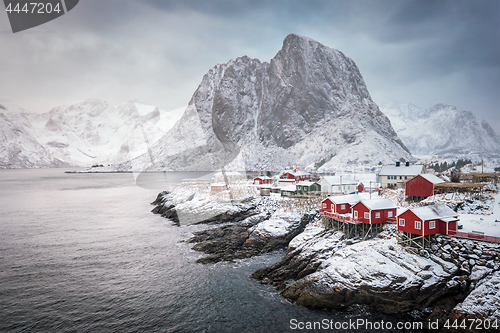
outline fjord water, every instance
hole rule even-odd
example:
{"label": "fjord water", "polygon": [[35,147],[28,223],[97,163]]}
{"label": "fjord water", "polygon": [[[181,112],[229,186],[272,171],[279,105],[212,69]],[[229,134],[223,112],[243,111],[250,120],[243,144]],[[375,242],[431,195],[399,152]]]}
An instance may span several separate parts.
{"label": "fjord water", "polygon": [[375,321],[374,315],[366,313],[348,314],[314,311],[289,303],[270,287],[261,285],[247,277],[255,269],[278,260],[284,253],[276,253],[232,263],[205,265],[194,263],[202,254],[190,249],[191,245],[185,242],[193,232],[207,226],[191,226],[177,227],[168,220],[150,212],[158,190],[135,186],[133,174],[65,174],[62,169],[0,170],[0,331],[18,332],[290,332],[289,321],[293,318],[303,321],[311,321],[334,317],[338,320],[370,316]]}

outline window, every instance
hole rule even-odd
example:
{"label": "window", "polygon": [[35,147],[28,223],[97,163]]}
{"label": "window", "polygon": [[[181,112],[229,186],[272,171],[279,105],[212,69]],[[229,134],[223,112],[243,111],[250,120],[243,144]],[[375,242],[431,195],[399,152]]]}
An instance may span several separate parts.
{"label": "window", "polygon": [[367,219],[369,219],[369,213],[367,212],[364,213],[364,218]]}
{"label": "window", "polygon": [[354,211],[354,218],[358,218],[358,211]]}
{"label": "window", "polygon": [[415,229],[421,229],[421,221],[415,221]]}
{"label": "window", "polygon": [[376,218],[380,218],[380,212],[376,212],[375,217]]}
{"label": "window", "polygon": [[342,210],[346,209],[345,208],[345,204],[342,204],[341,207]]}
{"label": "window", "polygon": [[323,203],[323,208],[327,208],[327,204],[325,203]]}
{"label": "window", "polygon": [[405,219],[401,218],[399,220],[399,226],[405,226]]}
{"label": "window", "polygon": [[407,176],[405,176],[405,180],[407,180]]}
{"label": "window", "polygon": [[435,229],[436,226],[435,221],[430,221],[429,224],[429,228],[431,229]]}
{"label": "window", "polygon": [[391,211],[390,210],[387,214],[388,217],[392,217],[393,216],[393,212]]}
{"label": "window", "polygon": [[399,179],[402,180],[402,176],[401,175]]}

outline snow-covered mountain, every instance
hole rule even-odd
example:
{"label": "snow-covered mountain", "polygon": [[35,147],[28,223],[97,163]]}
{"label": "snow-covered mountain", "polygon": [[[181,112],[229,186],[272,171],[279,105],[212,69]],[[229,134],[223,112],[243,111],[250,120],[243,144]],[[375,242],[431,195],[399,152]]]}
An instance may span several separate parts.
{"label": "snow-covered mountain", "polygon": [[114,107],[103,101],[95,99],[90,99],[54,108],[50,112],[43,114],[31,113],[20,109],[11,103],[4,101],[0,101],[0,125],[2,129],[2,151],[0,151],[0,167],[6,168],[21,167],[52,167],[72,165],[77,166],[87,166],[95,164],[118,164],[134,158],[146,152],[149,147],[169,130],[182,115],[184,108],[168,112],[161,111],[157,108],[143,103],[131,101]]}
{"label": "snow-covered mountain", "polygon": [[410,159],[410,154],[393,129],[388,119],[371,99],[363,79],[355,63],[339,51],[325,46],[309,38],[291,34],[285,38],[282,48],[269,63],[244,56],[212,68],[203,78],[180,121],[161,139],[151,149],[152,154],[142,156],[132,161],[132,169],[146,168],[176,170],[214,170],[230,162],[229,168],[251,170],[277,170],[291,164],[311,167],[321,163],[321,170],[333,170],[355,165],[375,165],[379,163],[390,163],[401,158]]}
{"label": "snow-covered mountain", "polygon": [[66,165],[61,161],[55,159],[45,147],[39,143],[29,130],[32,129],[24,111],[14,106],[8,107],[0,103],[0,168],[45,167],[53,167]]}
{"label": "snow-covered mountain", "polygon": [[457,156],[475,154],[500,154],[500,137],[484,119],[480,123],[471,111],[458,111],[456,107],[450,105],[438,104],[428,109],[424,109],[414,105],[396,102],[390,102],[380,106],[381,111],[389,117],[392,125],[412,154],[419,155],[435,155],[440,156],[453,155]]}

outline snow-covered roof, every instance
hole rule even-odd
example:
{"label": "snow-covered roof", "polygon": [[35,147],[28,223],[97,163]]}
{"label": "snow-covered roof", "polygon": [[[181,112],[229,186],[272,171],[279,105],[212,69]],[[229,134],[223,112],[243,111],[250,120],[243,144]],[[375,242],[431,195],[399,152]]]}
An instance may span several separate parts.
{"label": "snow-covered roof", "polygon": [[253,179],[263,179],[261,180],[273,179],[271,177],[265,176],[258,176]]}
{"label": "snow-covered roof", "polygon": [[281,175],[288,173],[295,175],[293,176],[298,176],[311,175],[310,173],[300,170],[285,170]]}
{"label": "snow-covered roof", "polygon": [[384,198],[377,198],[379,199],[375,199],[361,200],[361,201],[365,206],[371,210],[391,209],[396,208],[397,208],[397,205],[393,203],[390,199]]}
{"label": "snow-covered roof", "polygon": [[407,166],[403,165],[399,166],[391,165],[384,165],[381,170],[379,174],[381,176],[395,175],[402,176],[413,176],[422,173],[424,165],[411,165]]}
{"label": "snow-covered roof", "polygon": [[322,177],[322,181],[323,179],[325,180],[331,185],[341,185],[339,184],[345,185],[349,185],[353,184],[357,185],[358,183],[357,181],[352,178],[353,177],[346,175],[342,175],[344,176],[326,176]]}
{"label": "snow-covered roof", "polygon": [[282,191],[296,191],[296,186],[294,185],[287,185],[289,186],[282,187],[281,190]]}
{"label": "snow-covered roof", "polygon": [[279,182],[282,183],[294,183],[295,181],[295,179],[279,179]]}
{"label": "snow-covered roof", "polygon": [[314,184],[315,184],[315,182],[307,181],[301,181],[299,182],[295,185],[304,186],[310,186]]}
{"label": "snow-covered roof", "polygon": [[432,174],[427,173],[425,174],[420,174],[423,178],[434,184],[438,184],[446,182],[445,181],[438,177]]}
{"label": "snow-covered roof", "polygon": [[343,204],[347,203],[352,204],[359,202],[361,199],[361,197],[357,194],[348,194],[350,195],[330,196],[326,198],[336,204]]}
{"label": "snow-covered roof", "polygon": [[458,214],[451,209],[445,205],[431,205],[422,207],[414,208],[409,209],[416,215],[423,220],[441,219],[442,220],[448,218],[453,218],[458,215]]}
{"label": "snow-covered roof", "polygon": [[226,186],[226,183],[211,183],[211,186]]}

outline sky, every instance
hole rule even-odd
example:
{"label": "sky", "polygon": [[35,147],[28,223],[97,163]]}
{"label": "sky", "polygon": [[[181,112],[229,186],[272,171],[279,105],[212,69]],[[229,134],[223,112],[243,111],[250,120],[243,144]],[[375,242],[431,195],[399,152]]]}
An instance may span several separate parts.
{"label": "sky", "polygon": [[163,1],[157,0],[80,0],[79,4],[68,13],[46,24],[13,35],[5,12],[0,10],[0,99],[6,99],[29,111],[47,112],[54,107],[89,98],[99,98],[116,105],[132,100],[138,100],[169,110],[186,106],[205,73],[215,65],[244,55],[269,62],[282,46],[283,39],[290,33],[304,35],[340,51],[355,61],[363,76],[373,100],[379,105],[394,100],[427,108],[439,103],[454,105],[460,110],[472,111],[478,118],[486,119],[500,135],[500,0],[315,0],[311,1],[281,0],[272,1],[210,0]]}

